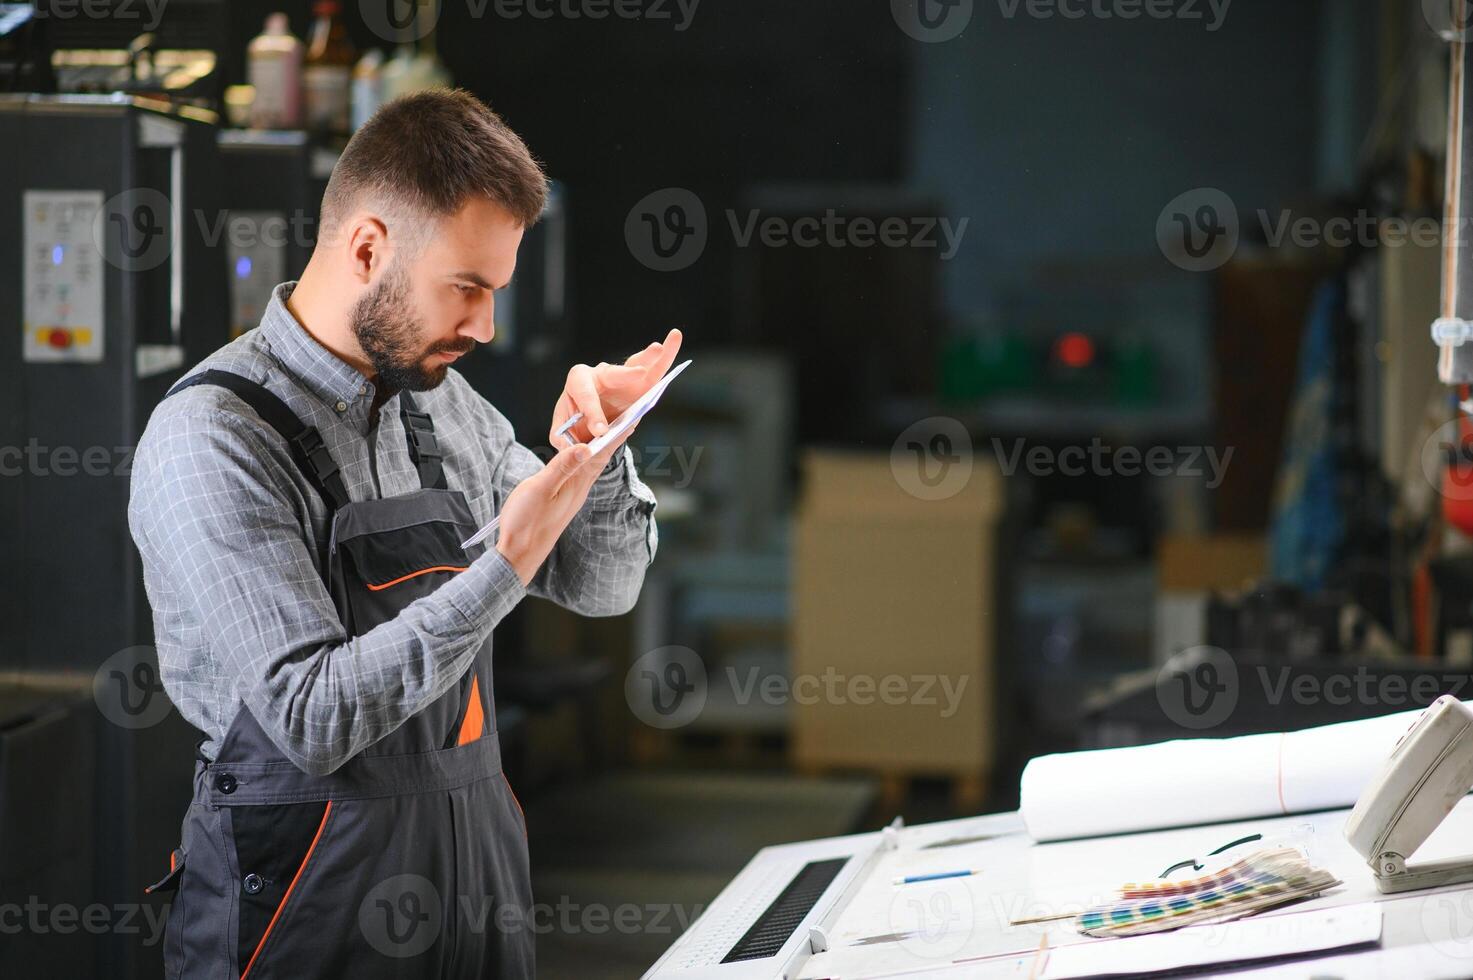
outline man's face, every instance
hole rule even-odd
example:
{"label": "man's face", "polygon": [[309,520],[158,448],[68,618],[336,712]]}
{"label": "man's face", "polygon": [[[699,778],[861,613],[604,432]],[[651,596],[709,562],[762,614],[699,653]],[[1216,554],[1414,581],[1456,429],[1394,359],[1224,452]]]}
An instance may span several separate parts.
{"label": "man's face", "polygon": [[471,200],[454,216],[440,220],[429,234],[429,242],[411,259],[397,252],[371,289],[357,301],[351,315],[351,325],[358,342],[376,372],[378,385],[394,390],[425,391],[440,385],[453,361],[494,336],[494,291],[505,287],[511,279],[523,230],[505,211],[487,200]]}

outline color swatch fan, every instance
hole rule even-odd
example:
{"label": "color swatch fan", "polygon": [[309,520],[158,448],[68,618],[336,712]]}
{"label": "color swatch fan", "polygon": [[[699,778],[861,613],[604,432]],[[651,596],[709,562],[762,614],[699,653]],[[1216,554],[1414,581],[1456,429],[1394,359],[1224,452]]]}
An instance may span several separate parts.
{"label": "color swatch fan", "polygon": [[1116,901],[1084,911],[1073,923],[1082,934],[1101,937],[1130,935],[1171,930],[1184,926],[1231,920],[1321,893],[1341,882],[1328,872],[1311,866],[1301,850],[1289,846],[1258,849],[1212,873],[1191,879],[1123,885]]}

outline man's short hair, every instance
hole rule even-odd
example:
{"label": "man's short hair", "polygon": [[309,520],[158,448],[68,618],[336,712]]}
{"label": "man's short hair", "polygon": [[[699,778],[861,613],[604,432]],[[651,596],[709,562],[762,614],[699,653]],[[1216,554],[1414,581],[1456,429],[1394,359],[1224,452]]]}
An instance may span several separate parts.
{"label": "man's short hair", "polygon": [[322,202],[322,236],[332,236],[357,207],[369,206],[383,210],[387,221],[404,225],[390,230],[412,240],[436,219],[456,214],[471,198],[482,197],[503,208],[524,229],[535,223],[545,204],[548,189],[545,173],[519,136],[490,108],[465,90],[433,89],[407,95],[386,103],[354,133],[333,169]]}

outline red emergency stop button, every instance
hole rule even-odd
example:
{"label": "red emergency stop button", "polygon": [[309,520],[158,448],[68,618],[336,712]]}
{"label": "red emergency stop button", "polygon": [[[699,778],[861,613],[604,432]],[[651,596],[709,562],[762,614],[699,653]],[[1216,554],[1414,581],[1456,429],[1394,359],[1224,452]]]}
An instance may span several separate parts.
{"label": "red emergency stop button", "polygon": [[47,340],[48,344],[53,348],[62,349],[69,348],[72,344],[72,337],[69,331],[58,328],[50,330]]}

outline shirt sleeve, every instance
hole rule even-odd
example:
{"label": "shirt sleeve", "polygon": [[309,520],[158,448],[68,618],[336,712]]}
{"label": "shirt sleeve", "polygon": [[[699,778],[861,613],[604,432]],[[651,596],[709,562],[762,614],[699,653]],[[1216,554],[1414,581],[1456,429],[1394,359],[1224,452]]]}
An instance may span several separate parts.
{"label": "shirt sleeve", "polygon": [[493,628],[526,593],[514,569],[492,549],[431,594],[406,606],[397,617],[351,640],[346,635],[309,546],[313,534],[301,492],[285,467],[293,464],[253,422],[240,415],[214,410],[156,417],[136,453],[129,513],[131,529],[147,569],[167,577],[208,643],[219,670],[285,756],[308,773],[326,774],[384,737],[451,688],[466,671]]}

